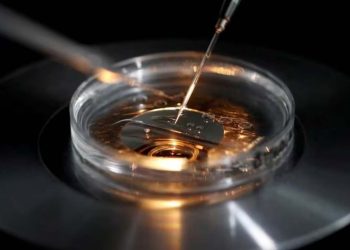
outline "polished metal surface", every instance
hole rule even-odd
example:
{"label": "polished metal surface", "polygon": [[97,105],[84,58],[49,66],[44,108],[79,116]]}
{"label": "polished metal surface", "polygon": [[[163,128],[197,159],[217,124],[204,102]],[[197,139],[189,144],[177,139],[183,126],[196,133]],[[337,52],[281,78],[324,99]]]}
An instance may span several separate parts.
{"label": "polished metal surface", "polygon": [[[267,69],[283,80],[289,87],[295,99],[297,116],[300,121],[305,138],[305,143],[300,143],[302,153],[295,167],[282,175],[277,176],[262,188],[241,198],[214,205],[160,211],[144,210],[130,204],[122,203],[115,204],[98,201],[64,183],[56,176],[63,176],[66,166],[62,160],[70,156],[61,150],[67,147],[58,141],[48,141],[38,154],[38,140],[40,132],[51,116],[68,102],[74,90],[85,77],[51,62],[41,62],[0,81],[0,100],[3,110],[3,135],[0,144],[1,151],[0,186],[0,229],[17,237],[49,247],[64,249],[211,249],[291,249],[321,238],[350,223],[350,150],[350,115],[349,104],[350,78],[324,66],[275,52],[227,45],[220,48],[218,52],[227,55],[233,55]],[[183,41],[158,42],[147,42],[120,44],[103,48],[118,60],[143,54],[173,50],[197,50],[203,48],[203,44]],[[63,119],[62,130],[55,135],[69,138],[68,121]]]}
{"label": "polished metal surface", "polygon": [[[171,133],[180,137],[196,142],[200,141],[202,143],[210,145],[215,145],[219,144],[224,135],[224,130],[223,126],[212,119],[206,118],[206,114],[195,110],[187,109],[182,115],[180,120],[176,123],[174,123],[174,118],[178,111],[178,108],[167,108],[165,109],[160,109],[144,113],[133,118],[123,127],[121,134],[121,139],[125,145],[126,145],[130,148],[135,149],[147,144],[147,138],[144,137],[145,131],[143,130],[148,129],[155,138]],[[201,127],[200,133],[192,130],[188,130],[189,125],[193,124]],[[129,137],[133,138],[131,141]],[[134,135],[140,135],[138,137]]]}

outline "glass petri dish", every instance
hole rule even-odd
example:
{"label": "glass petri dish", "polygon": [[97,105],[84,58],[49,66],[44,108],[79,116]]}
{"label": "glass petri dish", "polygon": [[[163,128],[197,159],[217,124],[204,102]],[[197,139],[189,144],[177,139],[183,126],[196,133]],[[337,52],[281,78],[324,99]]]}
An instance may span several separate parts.
{"label": "glass petri dish", "polygon": [[143,206],[155,208],[176,207],[192,204],[217,202],[239,196],[252,190],[259,186],[287,161],[293,147],[294,137],[294,102],[290,92],[283,82],[268,72],[247,62],[227,57],[213,55],[205,67],[196,90],[179,122],[173,123],[184,95],[193,77],[202,54],[195,52],[170,52],[136,57],[114,64],[113,69],[137,81],[138,85],[118,81],[111,84],[104,84],[95,76],[84,82],[73,95],[70,106],[71,133],[78,163],[74,172],[82,186],[97,196],[110,199],[120,198],[138,203]]}

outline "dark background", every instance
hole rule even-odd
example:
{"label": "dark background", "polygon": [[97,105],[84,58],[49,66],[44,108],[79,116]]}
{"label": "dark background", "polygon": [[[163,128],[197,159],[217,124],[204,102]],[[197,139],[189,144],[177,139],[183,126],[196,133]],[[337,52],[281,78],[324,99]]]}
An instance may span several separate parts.
{"label": "dark background", "polygon": [[[209,40],[212,34],[217,15],[221,4],[221,0],[191,0],[135,1],[125,0],[80,2],[76,1],[26,1],[14,0],[6,1],[0,0],[2,4],[24,14],[69,37],[83,44],[100,44],[134,40],[170,38],[177,38]],[[250,0],[243,0],[227,30],[223,35],[220,41],[257,46],[283,51],[326,64],[338,70],[350,75],[350,67],[348,60],[350,53],[349,43],[350,39],[348,34],[350,21],[347,1],[337,0],[328,1]],[[0,78],[12,71],[37,60],[43,59],[43,56],[7,39],[0,36]],[[310,246],[306,249],[320,249],[327,245],[340,245],[345,243],[350,231],[350,227]],[[29,245],[5,234],[0,234],[0,244],[10,243],[11,248],[16,246],[28,249]]]}
{"label": "dark background", "polygon": [[[0,0],[2,4],[22,13],[84,44],[92,44],[111,43],[121,41],[167,38],[210,39],[219,9],[221,4],[221,0],[165,0],[161,1],[149,0],[145,1],[139,0],[122,0],[106,1],[102,0],[88,1],[44,1]],[[324,63],[346,73],[350,72],[348,61],[350,53],[349,45],[350,39],[348,34],[350,21],[347,0],[317,1],[312,0],[302,1],[276,0],[243,0],[227,30],[223,35],[221,41],[258,46],[284,51]],[[0,76],[12,70],[39,58],[39,55],[0,36],[0,51],[1,59]]]}

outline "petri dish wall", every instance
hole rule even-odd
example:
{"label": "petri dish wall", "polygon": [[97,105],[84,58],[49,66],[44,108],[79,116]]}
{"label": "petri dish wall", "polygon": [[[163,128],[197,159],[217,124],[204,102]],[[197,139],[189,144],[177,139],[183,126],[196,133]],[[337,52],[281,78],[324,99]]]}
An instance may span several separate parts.
{"label": "petri dish wall", "polygon": [[122,199],[135,202],[148,207],[177,207],[191,204],[216,202],[239,196],[252,190],[259,186],[287,161],[293,147],[294,101],[287,87],[277,78],[265,70],[246,62],[232,58],[213,55],[204,68],[202,76],[185,112],[178,122],[174,123],[179,107],[196,70],[202,54],[195,52],[170,52],[136,57],[114,64],[113,69],[136,80],[138,84],[126,83],[121,81],[110,84],[101,83],[95,76],[82,83],[72,98],[70,108],[72,142],[75,149],[78,163],[75,172],[82,186],[94,195],[112,200]]}

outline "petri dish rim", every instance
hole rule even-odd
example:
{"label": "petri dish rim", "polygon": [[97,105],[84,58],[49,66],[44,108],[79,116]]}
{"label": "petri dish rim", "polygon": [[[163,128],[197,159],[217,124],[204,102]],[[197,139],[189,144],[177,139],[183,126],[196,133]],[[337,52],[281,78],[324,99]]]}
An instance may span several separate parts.
{"label": "petri dish rim", "polygon": [[[284,96],[284,105],[288,114],[282,128],[267,139],[247,152],[243,152],[233,157],[229,156],[220,158],[220,162],[215,162],[211,164],[221,164],[225,163],[229,172],[232,168],[232,162],[243,162],[255,155],[265,151],[268,148],[281,142],[288,134],[292,134],[294,123],[294,100],[291,93],[285,84],[278,78],[268,71],[248,62],[239,59],[213,54],[211,60],[220,61],[241,67],[251,72],[255,72],[277,86]],[[81,126],[78,121],[79,104],[79,99],[90,86],[92,83],[97,81],[96,76],[92,76],[80,85],[72,97],[70,105],[70,113],[72,137],[73,144],[82,158],[98,169],[104,171],[109,172],[111,168],[106,168],[106,165],[113,164],[113,160],[120,160],[118,154],[107,149],[94,140]],[[169,52],[152,54],[130,58],[114,64],[111,68],[119,69],[137,62],[152,62],[152,60],[171,59],[192,60],[196,62],[200,59],[203,54],[199,52],[189,51],[181,51],[179,52]],[[235,186],[247,182],[253,179],[273,171],[278,168],[281,164],[277,164],[257,171],[253,174],[248,176],[244,179],[236,179]],[[147,177],[148,174],[162,174],[162,172],[166,172],[165,174],[169,175],[168,171],[152,170],[146,169],[142,176],[137,177]],[[129,166],[114,174],[132,175]],[[135,152],[129,159],[135,156],[140,157],[148,157],[146,156],[138,156]],[[106,164],[101,164],[101,156]],[[175,175],[188,174],[176,172]],[[131,161],[126,160],[127,163],[132,164]],[[97,155],[98,162],[95,161]],[[125,158],[121,161],[125,162]],[[83,148],[87,146],[86,150]]]}

